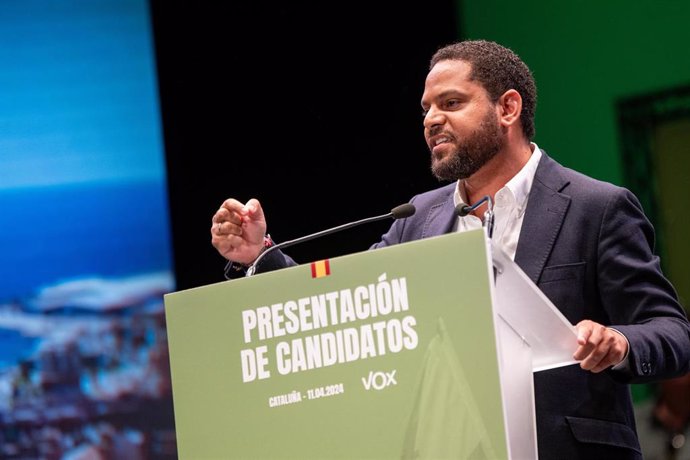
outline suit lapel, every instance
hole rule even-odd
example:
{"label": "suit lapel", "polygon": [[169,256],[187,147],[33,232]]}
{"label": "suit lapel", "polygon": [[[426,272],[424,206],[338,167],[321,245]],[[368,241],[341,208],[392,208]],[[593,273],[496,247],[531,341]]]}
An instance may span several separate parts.
{"label": "suit lapel", "polygon": [[536,171],[534,181],[530,192],[516,252],[515,261],[534,283],[537,283],[546,262],[551,252],[562,225],[571,200],[569,196],[560,192],[570,183],[561,176],[559,165],[542,151],[542,157]]}

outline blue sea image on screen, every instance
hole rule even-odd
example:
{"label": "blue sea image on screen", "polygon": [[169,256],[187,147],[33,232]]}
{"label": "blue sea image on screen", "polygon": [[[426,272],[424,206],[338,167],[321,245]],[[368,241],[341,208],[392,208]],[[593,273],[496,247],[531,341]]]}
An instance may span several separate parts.
{"label": "blue sea image on screen", "polygon": [[95,458],[106,454],[115,458],[175,458],[174,426],[162,295],[174,289],[165,168],[150,17],[146,0],[5,0],[0,3],[0,155],[0,395],[0,458]]}

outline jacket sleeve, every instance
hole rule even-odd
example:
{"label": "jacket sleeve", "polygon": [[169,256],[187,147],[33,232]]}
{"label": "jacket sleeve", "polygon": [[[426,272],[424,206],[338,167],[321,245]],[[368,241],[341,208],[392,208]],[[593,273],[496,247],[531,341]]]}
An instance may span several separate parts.
{"label": "jacket sleeve", "polygon": [[[409,235],[405,235],[405,230],[408,226],[408,223],[418,215],[409,218],[396,219],[387,232],[383,234],[380,241],[370,246],[370,249],[375,249],[390,246],[414,239],[414,237]],[[410,200],[410,204],[414,205],[417,198],[417,195]]]}
{"label": "jacket sleeve", "polygon": [[690,370],[690,328],[685,311],[680,305],[674,288],[661,271],[659,257],[653,253],[654,237],[653,227],[645,216],[638,200],[632,193],[620,188],[609,200],[604,211],[598,241],[597,275],[601,299],[614,328],[625,335],[630,344],[627,369],[623,371],[609,371],[616,380],[637,383],[642,383],[683,374]]}
{"label": "jacket sleeve", "polygon": [[[256,268],[256,273],[262,273],[297,265],[297,263],[291,258],[278,249],[276,249],[264,257],[259,263]],[[227,279],[237,279],[246,276],[247,266],[231,263],[227,263],[225,271],[225,275]]]}

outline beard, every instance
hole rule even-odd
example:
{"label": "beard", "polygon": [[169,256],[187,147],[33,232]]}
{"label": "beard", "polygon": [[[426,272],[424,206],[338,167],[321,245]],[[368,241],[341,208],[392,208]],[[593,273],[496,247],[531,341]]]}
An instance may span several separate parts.
{"label": "beard", "polygon": [[501,130],[493,112],[489,110],[477,129],[469,137],[458,143],[457,148],[445,158],[437,158],[432,155],[431,169],[434,176],[440,181],[452,181],[465,179],[473,175],[499,152],[503,146],[504,142]]}

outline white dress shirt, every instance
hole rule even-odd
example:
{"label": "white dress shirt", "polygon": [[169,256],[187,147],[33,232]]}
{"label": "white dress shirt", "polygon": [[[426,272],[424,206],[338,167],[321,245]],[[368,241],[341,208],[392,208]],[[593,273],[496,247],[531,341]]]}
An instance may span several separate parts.
{"label": "white dress shirt", "polygon": [[[494,222],[493,240],[500,247],[514,260],[528,198],[532,185],[538,164],[542,155],[536,143],[531,143],[532,153],[528,161],[518,173],[512,178],[495,194],[493,206]],[[482,220],[476,216],[469,214],[463,217],[458,217],[454,230],[460,232],[475,229],[482,227]],[[468,204],[465,189],[463,181],[458,180],[454,196],[454,202],[456,206],[460,204]]]}

